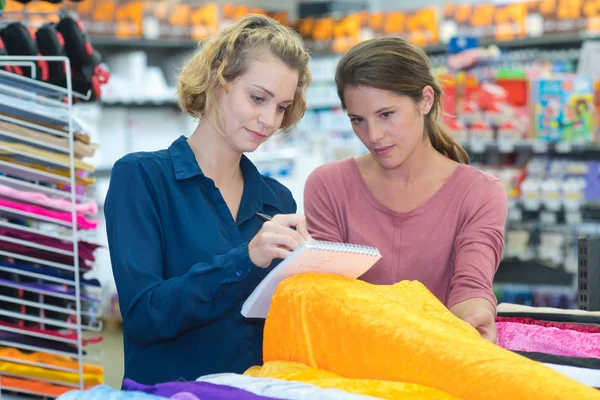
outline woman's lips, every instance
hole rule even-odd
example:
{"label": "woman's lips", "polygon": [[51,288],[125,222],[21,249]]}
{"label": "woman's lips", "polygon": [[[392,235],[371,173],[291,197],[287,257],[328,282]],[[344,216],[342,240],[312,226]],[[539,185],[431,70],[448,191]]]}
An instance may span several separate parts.
{"label": "woman's lips", "polygon": [[383,156],[389,153],[393,147],[393,145],[389,145],[391,146],[385,146],[373,149],[376,155],[381,156]]}

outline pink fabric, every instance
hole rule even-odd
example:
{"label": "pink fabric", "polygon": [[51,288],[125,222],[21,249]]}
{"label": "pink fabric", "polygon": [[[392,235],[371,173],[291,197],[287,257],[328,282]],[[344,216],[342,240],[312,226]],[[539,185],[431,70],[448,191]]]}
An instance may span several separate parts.
{"label": "pink fabric", "polygon": [[495,305],[496,301],[492,287],[493,277],[500,261],[504,243],[504,229],[508,211],[506,191],[500,180],[471,166],[461,165],[432,198],[423,205],[409,212],[395,212],[379,202],[370,191],[353,158],[318,167],[307,179],[304,195],[304,208],[310,233],[315,239],[375,246],[382,252],[382,259],[361,278],[373,284],[392,284],[402,280],[416,280],[421,282],[448,307],[471,298],[485,298]]}
{"label": "pink fabric", "polygon": [[497,322],[498,343],[499,346],[509,350],[516,351],[537,352],[556,355],[572,357],[600,358],[600,333],[588,333],[543,326],[509,322]]}
{"label": "pink fabric", "polygon": [[[0,227],[0,236],[5,236],[13,238],[32,242],[46,246],[69,251],[73,251],[73,244],[70,242],[49,237],[16,229],[4,227]],[[102,246],[98,244],[87,242],[84,240],[78,240],[78,256],[85,260],[95,261],[94,251]]]}
{"label": "pink fabric", "polygon": [[496,322],[506,322],[519,323],[533,325],[538,325],[548,327],[552,327],[560,329],[565,329],[572,330],[580,332],[595,333],[600,333],[600,326],[590,325],[582,325],[572,324],[538,320],[530,318],[522,317],[500,317],[500,316],[496,318]]}
{"label": "pink fabric", "polygon": [[[71,202],[63,199],[59,199],[51,198],[42,193],[23,191],[19,190],[0,184],[0,196],[11,198],[16,200],[20,200],[28,202],[34,202],[39,204],[62,209],[68,211],[71,209]],[[90,202],[76,205],[76,209],[77,213],[91,215],[96,214],[98,210],[96,203],[92,201]]]}
{"label": "pink fabric", "polygon": [[[54,211],[43,208],[43,207],[16,202],[0,198],[0,206],[31,213],[51,218],[68,222],[72,221],[71,213],[62,211]],[[96,229],[99,221],[95,220],[90,220],[78,214],[77,219],[78,228],[83,229]]]}

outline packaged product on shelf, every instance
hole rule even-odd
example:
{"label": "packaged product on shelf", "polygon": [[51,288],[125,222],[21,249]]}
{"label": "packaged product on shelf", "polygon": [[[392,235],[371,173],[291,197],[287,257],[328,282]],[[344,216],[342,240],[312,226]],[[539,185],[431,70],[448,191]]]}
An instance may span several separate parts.
{"label": "packaged product on shelf", "polygon": [[542,203],[547,210],[556,211],[560,210],[562,205],[561,186],[561,179],[547,179],[542,181],[540,187],[541,193]]}
{"label": "packaged product on shelf", "polygon": [[474,124],[470,127],[469,135],[470,143],[472,150],[476,152],[481,152],[485,151],[485,144],[493,140],[494,140],[494,133],[490,126],[486,122],[482,121]]}
{"label": "packaged product on shelf", "polygon": [[594,141],[600,141],[600,78],[594,82],[594,102],[595,124],[595,130]]}
{"label": "packaged product on shelf", "polygon": [[531,235],[530,231],[524,230],[511,230],[513,229],[507,231],[506,236],[506,243],[503,254],[504,258],[514,258],[523,261],[531,260],[533,257],[533,253],[529,244]]}
{"label": "packaged product on shelf", "polygon": [[585,200],[584,196],[585,188],[587,185],[585,177],[571,177],[564,180],[561,186],[561,191],[563,194],[563,203],[566,210],[571,211],[579,211],[584,204]]}
{"label": "packaged product on shelf", "polygon": [[521,197],[521,201],[525,210],[536,211],[540,209],[541,203],[541,186],[542,180],[532,177],[528,177],[522,181],[520,188]]}
{"label": "packaged product on shelf", "polygon": [[444,117],[444,125],[448,130],[453,139],[459,143],[465,143],[468,138],[467,130],[465,126],[459,119],[452,117]]}
{"label": "packaged product on shelf", "polygon": [[470,102],[465,103],[461,113],[461,117],[466,124],[471,125],[478,123],[483,121],[483,116],[481,112],[477,106],[475,102],[470,101]]}
{"label": "packaged product on shelf", "polygon": [[535,80],[531,82],[531,96],[532,112],[534,113],[533,128],[536,137],[541,140],[551,142],[567,141],[572,142],[589,142],[593,140],[594,128],[594,95],[593,80],[587,77],[577,76],[569,76]]}
{"label": "packaged product on shelf", "polygon": [[515,123],[510,121],[504,123],[499,127],[497,135],[498,138],[499,150],[506,153],[514,151],[514,144],[520,142],[523,138],[521,132]]}
{"label": "packaged product on shelf", "polygon": [[502,107],[497,103],[495,103],[486,109],[484,113],[486,121],[493,127],[498,127],[508,120],[509,116]]}

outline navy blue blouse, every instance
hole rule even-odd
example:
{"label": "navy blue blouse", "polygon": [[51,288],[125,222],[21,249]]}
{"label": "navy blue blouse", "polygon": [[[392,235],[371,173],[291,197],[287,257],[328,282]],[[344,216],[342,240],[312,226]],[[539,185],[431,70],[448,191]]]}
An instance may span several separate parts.
{"label": "navy blue blouse", "polygon": [[240,165],[244,179],[244,189],[237,220],[233,219],[227,205],[213,180],[203,174],[185,137],[181,136],[166,150],[132,153],[115,162],[104,207],[111,260],[123,319],[124,341],[124,376],[140,383],[151,384],[179,380],[193,380],[202,375],[226,372],[241,373],[249,367],[262,364],[262,341],[264,321],[248,321],[240,313],[242,304],[275,264],[268,269],[257,268],[249,259],[248,243],[260,229],[263,221],[255,215],[260,212],[270,215],[296,213],[296,204],[290,191],[275,180],[261,175],[249,159],[243,156]]}

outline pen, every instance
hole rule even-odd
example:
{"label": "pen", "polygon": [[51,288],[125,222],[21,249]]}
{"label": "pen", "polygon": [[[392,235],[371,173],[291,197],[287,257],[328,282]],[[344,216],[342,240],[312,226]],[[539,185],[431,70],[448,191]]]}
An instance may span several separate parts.
{"label": "pen", "polygon": [[267,221],[271,221],[272,219],[272,217],[268,215],[259,212],[255,214],[262,220],[266,222]]}

